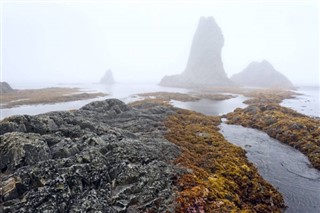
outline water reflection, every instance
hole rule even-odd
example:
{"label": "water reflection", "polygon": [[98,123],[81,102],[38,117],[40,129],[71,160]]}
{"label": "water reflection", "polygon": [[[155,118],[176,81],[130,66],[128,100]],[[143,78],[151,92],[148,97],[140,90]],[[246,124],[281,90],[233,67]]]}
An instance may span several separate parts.
{"label": "water reflection", "polygon": [[51,111],[78,109],[84,105],[93,101],[99,100],[103,100],[107,98],[116,98],[121,100],[127,103],[136,100],[137,98],[135,94],[150,92],[175,92],[188,93],[189,91],[188,89],[178,88],[162,87],[156,84],[146,83],[117,83],[112,85],[94,84],[42,84],[31,84],[15,85],[15,88],[20,89],[27,89],[53,87],[73,87],[80,88],[84,92],[103,92],[109,95],[105,97],[101,97],[93,99],[51,104],[25,105],[19,107],[0,109],[0,119],[13,115],[18,115],[25,114],[34,115],[44,113]]}
{"label": "water reflection", "polygon": [[240,108],[242,108],[248,106],[243,103],[247,98],[241,95],[240,95],[235,98],[219,101],[215,101],[206,99],[202,99],[198,101],[192,102],[186,102],[176,101],[174,100],[170,102],[175,106],[180,108],[187,109],[205,114],[206,115],[220,115],[228,113],[239,107]]}
{"label": "water reflection", "polygon": [[283,195],[288,206],[287,212],[299,212],[318,213],[320,208],[320,172],[314,168],[310,168],[310,163],[306,156],[297,150],[278,141],[271,138],[266,134],[257,130],[234,125],[228,125],[224,123],[220,125],[221,132],[228,141],[241,147],[246,150],[248,159],[255,164],[263,178],[278,188]]}

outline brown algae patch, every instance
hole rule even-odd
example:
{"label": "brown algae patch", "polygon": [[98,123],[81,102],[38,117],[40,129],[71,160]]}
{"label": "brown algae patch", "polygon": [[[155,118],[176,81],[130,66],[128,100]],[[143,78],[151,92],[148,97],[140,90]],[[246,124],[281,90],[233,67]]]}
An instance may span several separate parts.
{"label": "brown algae patch", "polygon": [[247,160],[244,150],[228,142],[224,138],[218,131],[218,126],[221,122],[219,117],[206,116],[199,113],[186,110],[176,110],[178,112],[168,117],[165,123],[168,130],[165,136],[167,140],[179,146],[182,151],[181,156],[177,158],[175,164],[187,168],[189,172],[179,177],[177,181],[178,196],[176,212],[281,212],[285,207],[284,201],[282,195],[271,185],[262,178],[255,167]]}
{"label": "brown algae patch", "polygon": [[5,93],[1,94],[1,108],[9,108],[16,107],[22,105],[45,104],[74,101],[89,99],[106,96],[107,94],[99,92],[95,93],[90,93],[82,92],[77,88],[65,88],[54,87],[50,88],[39,89],[21,90],[15,90],[9,93]]}
{"label": "brown algae patch", "polygon": [[275,104],[253,104],[243,109],[236,109],[234,112],[227,114],[228,124],[236,124],[261,130],[266,133],[271,137],[276,139],[297,149],[306,155],[309,159],[311,163],[316,169],[320,170],[320,121],[316,119],[306,116],[288,108]]}
{"label": "brown algae patch", "polygon": [[168,102],[168,103],[172,100],[174,100],[184,102],[191,102],[198,101],[201,99],[215,100],[219,101],[229,99],[237,97],[236,96],[224,94],[220,94],[216,93],[215,94],[211,93],[188,93],[190,94],[183,93],[163,92],[153,92],[151,93],[146,93],[138,94],[138,96],[143,97],[147,100],[152,100],[156,99],[157,100],[161,100],[164,102]]}

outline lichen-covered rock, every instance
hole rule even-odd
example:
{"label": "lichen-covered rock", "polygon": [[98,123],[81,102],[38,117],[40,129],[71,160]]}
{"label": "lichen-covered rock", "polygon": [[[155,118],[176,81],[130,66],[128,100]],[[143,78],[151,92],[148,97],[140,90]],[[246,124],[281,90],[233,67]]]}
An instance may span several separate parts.
{"label": "lichen-covered rock", "polygon": [[4,212],[68,212],[72,211],[79,212],[99,211],[104,212],[123,212],[127,211],[136,212],[152,211],[161,212],[175,210],[175,190],[174,181],[184,170],[173,164],[173,160],[180,155],[179,147],[169,142],[163,137],[165,129],[163,120],[174,111],[170,108],[158,106],[136,109],[129,107],[119,100],[111,99],[98,102],[93,102],[76,111],[70,112],[53,112],[35,116],[14,116],[6,119],[0,123],[1,129],[0,155],[1,163],[1,189],[4,193],[0,197]]}
{"label": "lichen-covered rock", "polygon": [[33,165],[37,162],[47,160],[51,158],[51,154],[48,146],[44,139],[39,134],[31,133],[26,133],[26,134],[15,132],[11,132],[0,136],[0,167],[1,171],[13,171],[18,168],[24,166]]}

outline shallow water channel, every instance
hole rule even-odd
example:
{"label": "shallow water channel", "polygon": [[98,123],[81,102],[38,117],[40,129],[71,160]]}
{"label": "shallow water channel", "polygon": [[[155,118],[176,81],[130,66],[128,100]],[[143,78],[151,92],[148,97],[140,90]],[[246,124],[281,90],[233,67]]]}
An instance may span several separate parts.
{"label": "shallow water channel", "polygon": [[248,159],[258,168],[259,172],[263,177],[280,191],[284,197],[286,204],[288,207],[286,212],[290,213],[294,212],[299,213],[320,213],[320,171],[310,167],[310,163],[306,156],[297,150],[274,139],[269,137],[268,135],[260,131],[253,129],[235,125],[230,125],[223,123],[220,126],[220,131],[228,141],[241,147],[246,150]]}

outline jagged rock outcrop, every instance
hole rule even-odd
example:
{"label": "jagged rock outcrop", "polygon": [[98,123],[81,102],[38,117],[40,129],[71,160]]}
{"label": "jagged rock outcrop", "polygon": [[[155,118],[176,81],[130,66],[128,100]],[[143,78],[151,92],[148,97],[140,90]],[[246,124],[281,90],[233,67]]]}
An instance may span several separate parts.
{"label": "jagged rock outcrop", "polygon": [[170,76],[166,76],[161,80],[160,85],[166,86],[189,87],[217,86],[225,86],[232,85],[232,83],[228,78],[224,70],[224,69],[221,57],[221,51],[224,44],[224,39],[220,28],[215,21],[213,17],[201,17],[196,31],[192,43],[190,53],[186,68],[182,74]]}
{"label": "jagged rock outcrop", "polygon": [[163,136],[165,128],[162,122],[165,117],[173,112],[168,108],[157,106],[138,109],[134,109],[115,99],[93,102],[73,112],[53,112],[35,116],[14,116],[6,119],[0,123],[0,148],[1,190],[0,201],[3,206],[3,212],[141,212],[174,212],[175,192],[173,182],[178,173],[184,171],[171,163],[180,153],[179,147],[165,140]]}
{"label": "jagged rock outcrop", "polygon": [[100,83],[103,84],[114,84],[115,82],[114,80],[112,71],[110,70],[111,69],[107,70],[102,78],[101,77]]}
{"label": "jagged rock outcrop", "polygon": [[0,82],[0,92],[2,93],[6,93],[14,91],[14,89],[12,89],[10,85],[6,82]]}
{"label": "jagged rock outcrop", "polygon": [[231,80],[240,85],[254,87],[280,88],[287,88],[291,89],[295,87],[294,86],[286,76],[285,76],[274,68],[268,61],[264,60],[260,62],[253,62],[248,65],[244,70],[239,73],[232,76]]}

